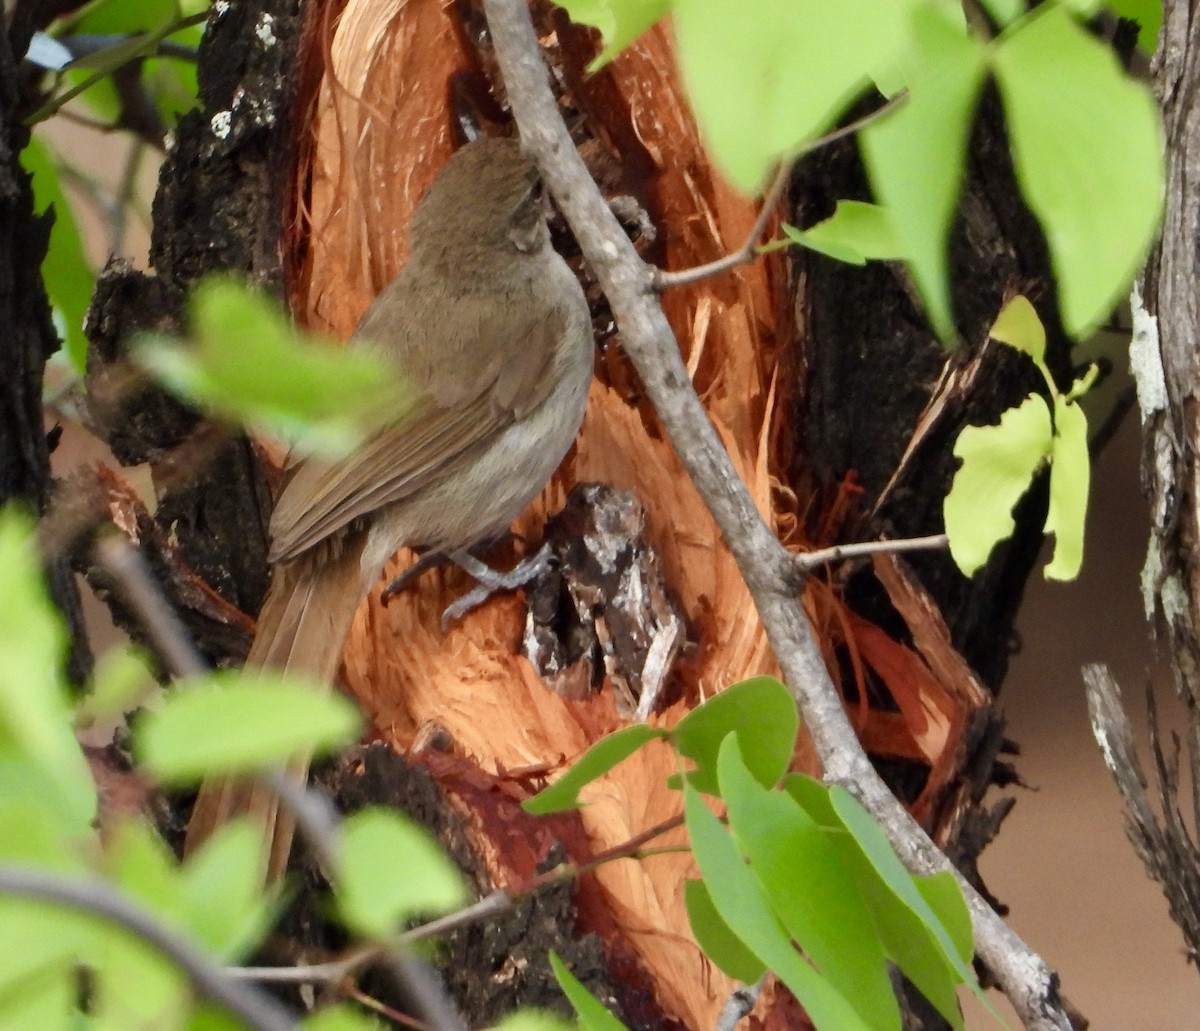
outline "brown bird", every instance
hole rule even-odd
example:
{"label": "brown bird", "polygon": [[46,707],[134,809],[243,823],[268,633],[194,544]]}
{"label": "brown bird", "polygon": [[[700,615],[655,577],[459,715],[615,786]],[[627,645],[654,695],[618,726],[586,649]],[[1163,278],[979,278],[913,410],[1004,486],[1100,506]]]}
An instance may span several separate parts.
{"label": "brown bird", "polygon": [[[366,311],[348,346],[373,350],[392,362],[418,399],[341,461],[290,460],[270,525],[272,576],[247,664],[303,673],[323,683],[333,682],[354,612],[394,552],[406,546],[454,556],[502,534],[542,489],[570,446],[582,422],[593,366],[593,340],[588,306],[575,276],[550,244],[539,173],[514,139],[471,142],[450,159],[417,207],[410,232],[410,255],[403,270]],[[262,821],[270,847],[267,876],[274,880],[286,866],[295,824],[270,790],[254,781],[219,780],[203,784],[188,827],[185,851],[190,853],[229,818],[248,812]],[[289,774],[303,780],[309,767],[307,758],[295,760]]]}

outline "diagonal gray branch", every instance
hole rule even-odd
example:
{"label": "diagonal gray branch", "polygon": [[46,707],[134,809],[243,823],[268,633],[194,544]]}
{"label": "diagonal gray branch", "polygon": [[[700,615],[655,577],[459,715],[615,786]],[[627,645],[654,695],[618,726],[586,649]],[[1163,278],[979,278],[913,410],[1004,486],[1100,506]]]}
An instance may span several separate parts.
{"label": "diagonal gray branch", "polygon": [[228,977],[226,971],[201,953],[190,942],[162,924],[158,918],[118,892],[108,882],[66,877],[31,868],[0,867],[0,896],[37,900],[91,914],[126,929],[166,957],[187,976],[198,995],[219,1006],[253,1031],[292,1031],[298,1024],[296,1017],[266,992]]}
{"label": "diagonal gray branch", "polygon": [[[653,288],[654,273],[635,252],[589,176],[570,139],[553,96],[525,0],[484,0],[484,8],[512,108],[525,145],[538,161],[548,185],[607,296],[620,329],[622,344],[633,362],[671,442],[713,516],[749,588],[769,640],[823,764],[827,780],[843,784],[856,795],[888,835],[892,845],[911,871],[926,874],[954,868],[878,777],[857,740],[818,651],[799,599],[800,584],[794,561],[759,514],[694,391],[671,330]],[[1066,1031],[1072,1026],[1059,998],[1057,975],[998,917],[983,898],[959,876],[972,915],[978,952],[1028,1029]]]}

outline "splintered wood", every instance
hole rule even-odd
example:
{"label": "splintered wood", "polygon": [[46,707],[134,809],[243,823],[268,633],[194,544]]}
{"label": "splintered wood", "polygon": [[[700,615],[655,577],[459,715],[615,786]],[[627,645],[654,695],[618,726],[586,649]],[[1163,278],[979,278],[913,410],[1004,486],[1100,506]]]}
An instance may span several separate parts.
{"label": "splintered wood", "polygon": [[[347,337],[370,300],[404,264],[407,228],[415,203],[453,148],[451,101],[460,82],[470,82],[487,59],[467,50],[457,8],[431,0],[349,0],[339,14],[316,18],[306,60],[322,66],[308,106],[290,257],[292,305],[310,327]],[[524,611],[522,598],[499,596],[442,635],[439,614],[469,586],[458,572],[439,570],[382,608],[374,597],[360,612],[344,657],[344,678],[382,738],[404,752],[433,728],[450,751],[500,779],[513,769],[565,766],[602,735],[627,723],[607,682],[592,699],[567,699],[551,690],[522,654]],[[745,587],[711,520],[648,409],[628,399],[630,371],[622,384],[596,378],[580,440],[540,500],[513,530],[531,543],[540,541],[546,518],[560,510],[574,484],[595,482],[632,493],[645,508],[645,536],[687,621],[687,644],[666,681],[675,703],[650,719],[670,725],[699,701],[736,680],[775,669]],[[754,222],[755,206],[723,186],[704,154],[675,76],[667,34],[659,28],[592,81],[579,71],[589,58],[579,37],[551,39],[553,60],[568,64],[584,95],[567,98],[578,111],[605,104],[589,127],[610,168],[625,160],[610,140],[631,138],[640,149],[639,181],[618,184],[648,210],[660,234],[654,260],[679,269],[717,258],[739,244]],[[770,263],[762,263],[665,298],[666,307],[697,388],[761,511],[771,517],[772,488],[766,448],[772,409],[775,297]],[[617,928],[633,945],[664,1014],[692,1027],[710,1027],[731,986],[701,956],[690,935],[682,903],[682,882],[695,871],[684,853],[606,865],[596,874]],[[612,847],[680,812],[680,797],[664,785],[675,766],[667,748],[641,752],[589,793],[582,820],[594,853]],[[654,844],[680,843],[678,830]],[[598,361],[601,374],[620,358]],[[403,555],[395,573],[412,561]]]}
{"label": "splintered wood", "polygon": [[[477,9],[440,0],[348,0],[314,7],[304,59],[292,225],[285,243],[292,307],[310,327],[346,338],[370,301],[403,265],[413,206],[454,147],[453,128],[468,114],[505,133],[502,95]],[[439,615],[470,586],[457,570],[430,572],[384,608],[374,596],[359,612],[344,657],[344,679],[384,741],[417,759],[436,741],[435,773],[451,759],[472,764],[509,800],[534,768],[554,776],[604,733],[628,724],[630,705],[612,687],[631,681],[631,671],[613,669],[620,647],[573,677],[576,690],[553,690],[524,655],[525,604],[519,595],[493,598],[443,634]],[[739,679],[776,670],[745,586],[711,519],[650,411],[615,339],[603,341],[585,423],[576,445],[535,506],[513,528],[532,550],[574,486],[594,482],[631,495],[644,510],[643,537],[684,624],[682,633],[657,647],[659,689],[670,704],[649,716],[652,722],[670,726],[700,701]],[[595,49],[587,35],[539,7],[541,35],[582,153],[609,194],[632,194],[658,231],[646,257],[665,268],[681,269],[714,260],[740,244],[754,222],[756,206],[726,187],[705,154],[676,76],[668,32],[659,26],[594,77],[583,72]],[[698,393],[762,514],[782,531],[793,532],[798,522],[772,475],[789,457],[770,453],[778,430],[780,328],[786,307],[781,259],[773,257],[663,297],[665,307]],[[679,853],[601,866],[596,875],[624,954],[631,945],[663,1016],[691,1028],[712,1027],[732,985],[701,956],[686,924],[681,885],[695,871],[689,856]],[[650,748],[623,764],[589,792],[580,818],[593,854],[611,848],[680,812],[681,797],[664,786],[675,765],[667,748]],[[911,706],[929,731],[904,745],[923,759],[956,730],[928,688],[913,694]],[[496,882],[513,875],[500,839],[478,844]],[[875,651],[900,665],[925,668],[918,655],[880,648]],[[476,792],[459,807],[487,807],[486,793]],[[663,627],[672,619],[664,605],[654,603]],[[414,557],[403,554],[390,574],[406,569]],[[488,813],[474,812],[475,826],[488,827]],[[799,755],[798,768],[815,770],[810,756]],[[681,843],[677,830],[654,844]],[[603,329],[608,315],[598,306],[595,319]],[[613,633],[611,618],[598,633]]]}

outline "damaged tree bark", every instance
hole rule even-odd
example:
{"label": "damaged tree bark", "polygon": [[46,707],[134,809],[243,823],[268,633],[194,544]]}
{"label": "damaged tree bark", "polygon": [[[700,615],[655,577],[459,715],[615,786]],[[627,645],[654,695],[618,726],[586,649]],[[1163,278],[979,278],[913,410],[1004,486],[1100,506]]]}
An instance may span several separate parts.
{"label": "damaged tree bark", "polygon": [[[1167,0],[1154,69],[1156,91],[1162,108],[1167,147],[1167,188],[1161,239],[1146,264],[1141,288],[1134,291],[1131,357],[1143,427],[1142,486],[1150,502],[1151,533],[1141,584],[1147,617],[1161,629],[1160,642],[1171,662],[1176,691],[1185,704],[1188,724],[1183,756],[1192,794],[1190,806],[1181,787],[1180,747],[1164,748],[1155,725],[1151,742],[1157,813],[1148,800],[1147,778],[1133,746],[1133,735],[1119,689],[1103,666],[1084,669],[1094,733],[1125,801],[1127,832],[1150,877],[1159,882],[1194,963],[1200,954],[1200,851],[1195,838],[1200,786],[1200,481],[1196,458],[1200,440],[1200,260],[1196,247],[1196,228],[1200,223],[1200,101],[1200,43],[1194,31],[1200,8],[1193,0]],[[1151,723],[1157,720],[1151,698]]]}
{"label": "damaged tree bark", "polygon": [[[601,349],[588,419],[576,448],[519,532],[534,541],[577,483],[598,483],[627,492],[644,513],[630,555],[651,554],[637,569],[650,584],[648,610],[629,620],[589,578],[586,518],[563,518],[570,585],[539,584],[529,618],[516,598],[493,601],[443,637],[437,620],[464,583],[443,575],[382,608],[376,593],[357,618],[343,674],[382,742],[408,757],[407,765],[378,744],[326,772],[326,783],[346,804],[387,800],[429,811],[481,888],[524,883],[557,854],[581,861],[664,819],[679,801],[662,786],[670,766],[651,750],[623,769],[586,815],[551,825],[524,817],[516,802],[640,705],[650,668],[660,689],[653,718],[673,723],[701,698],[740,678],[778,670],[735,564],[672,451],[612,328],[610,311],[589,279]],[[179,125],[156,200],[152,277],[114,266],[103,276],[89,322],[99,382],[133,329],[177,323],[183,291],[205,272],[230,270],[284,292],[301,323],[345,337],[371,298],[402,266],[408,214],[466,123],[512,132],[494,57],[476,5],[415,0],[399,8],[366,0],[300,4],[258,0],[215,12],[201,54],[201,109]],[[690,376],[753,498],[780,538],[796,551],[845,540],[935,532],[953,464],[949,446],[965,421],[986,421],[1027,389],[1033,370],[986,350],[986,330],[1005,296],[1022,291],[1052,297],[1042,241],[1016,197],[994,102],[978,125],[964,216],[955,236],[956,296],[969,353],[949,362],[926,329],[902,273],[884,265],[851,270],[812,256],[770,260],[664,298]],[[1019,512],[1018,534],[970,584],[940,558],[849,565],[809,582],[804,599],[825,656],[877,765],[938,841],[968,869],[996,823],[980,806],[1002,738],[989,704],[1006,666],[1013,615],[1040,542],[1040,497]],[[646,259],[676,269],[715,259],[746,235],[756,211],[721,182],[705,157],[673,69],[669,36],[659,28],[599,75],[585,75],[595,41],[548,6],[537,6],[539,29],[580,151],[614,203],[657,230],[640,241]],[[686,856],[610,865],[580,881],[564,907],[517,914],[571,941],[581,964],[604,966],[592,982],[633,1027],[710,1026],[730,987],[697,957],[677,895],[690,863]],[[166,474],[197,417],[144,393],[114,439],[123,462],[151,461],[164,488],[156,518],[178,538],[175,603],[190,611],[183,587],[192,569],[235,606],[252,612],[264,592],[267,489],[251,444],[233,439],[183,490]],[[509,1004],[546,1004],[544,953],[512,963],[513,929],[485,932],[456,958],[452,984],[495,987],[487,999],[461,1000],[468,1022],[484,1026]],[[804,226],[866,187],[851,143],[815,155],[794,176],[789,219]],[[522,654],[522,642],[562,673],[571,690],[555,695]],[[1042,305],[1059,371],[1070,366],[1054,311]],[[213,661],[236,658],[239,650],[220,634],[203,639]],[[817,771],[811,747],[801,746],[798,767]],[[427,803],[413,805],[408,780],[418,780]]]}

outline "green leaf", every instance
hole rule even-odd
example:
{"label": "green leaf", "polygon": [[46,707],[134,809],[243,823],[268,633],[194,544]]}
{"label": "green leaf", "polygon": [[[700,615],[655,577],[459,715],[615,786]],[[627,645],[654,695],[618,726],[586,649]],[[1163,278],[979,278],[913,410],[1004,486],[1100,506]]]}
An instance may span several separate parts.
{"label": "green leaf", "polygon": [[1004,412],[998,426],[965,427],[955,442],[954,454],[963,460],[942,509],[952,557],[964,575],[970,576],[985,564],[995,544],[1011,535],[1014,528],[1012,509],[1029,487],[1034,474],[1052,452],[1054,440],[1049,409],[1044,399],[1031,393],[1022,404]]}
{"label": "green leaf", "polygon": [[956,1028],[964,1027],[956,995],[957,986],[966,985],[988,1006],[985,997],[959,947],[942,924],[870,815],[848,792],[836,785],[830,788],[830,802],[867,866],[860,867],[861,889],[872,898],[874,919],[881,939],[888,953],[904,973],[948,1022]]}
{"label": "green leaf", "polygon": [[1045,363],[1046,336],[1044,328],[1034,308],[1027,298],[1018,294],[1003,307],[990,331],[990,336],[1030,356],[1047,377],[1049,385],[1053,388],[1053,380],[1049,378]]}
{"label": "green leaf", "polygon": [[1023,192],[1045,232],[1055,270],[1064,325],[1071,334],[1083,337],[1107,317],[1115,303],[1125,294],[1156,233],[1162,209],[1164,185],[1163,136],[1157,107],[1148,89],[1125,75],[1110,49],[1093,37],[1057,5],[1045,5],[1005,34],[996,47],[992,61],[1005,108],[1017,176]]}
{"label": "green leaf", "polygon": [[[775,677],[761,676],[742,681],[718,693],[688,714],[675,726],[671,736],[678,752],[695,763],[697,768],[687,774],[687,781],[699,791],[711,794],[718,792],[717,761],[721,744],[730,733],[736,734],[751,773],[760,784],[771,787],[784,775],[793,757],[799,724],[795,700]],[[673,786],[678,786],[678,778],[673,778]]]}
{"label": "green leaf", "polygon": [[[212,1003],[198,1001],[188,1015],[185,1031],[246,1031],[245,1024],[236,1019],[227,1012]],[[380,1031],[377,1027],[371,1031]],[[307,1027],[303,1022],[300,1026]]]}
{"label": "green leaf", "polygon": [[99,658],[91,679],[89,692],[77,707],[76,725],[86,726],[96,721],[104,721],[116,719],[136,707],[138,702],[154,684],[144,656],[134,648],[111,648]]}
{"label": "green leaf", "polygon": [[961,890],[953,874],[947,870],[931,875],[913,877],[914,883],[958,950],[958,955],[964,964],[972,964],[974,956],[974,937],[970,914]]}
{"label": "green leaf", "polygon": [[1107,5],[1107,0],[1056,0],[1060,5],[1074,14],[1076,18],[1083,20],[1091,19],[1103,8]]}
{"label": "green leaf", "polygon": [[717,912],[735,935],[783,981],[801,1003],[818,1031],[870,1031],[851,1003],[813,969],[794,947],[788,934],[770,908],[761,884],[747,866],[729,834],[693,787],[685,785],[685,816],[694,854]]}
{"label": "green leaf", "polygon": [[793,940],[829,982],[852,1003],[866,1025],[877,1031],[901,1028],[901,1017],[882,949],[871,918],[860,897],[857,883],[845,866],[841,850],[831,844],[829,830],[818,825],[788,793],[764,789],[748,772],[736,739],[728,738],[721,748],[719,764],[721,792],[727,804],[730,830],[750,861],[750,867],[766,891],[770,904]]}
{"label": "green leaf", "polygon": [[176,19],[177,9],[175,0],[138,0],[132,4],[127,0],[100,0],[89,5],[80,18],[74,22],[73,32],[83,35],[116,35],[146,32],[166,25]]}
{"label": "green leaf", "polygon": [[1025,13],[1025,0],[982,0],[983,5],[989,14],[999,26],[1003,28]]}
{"label": "green leaf", "polygon": [[593,27],[600,32],[604,43],[603,51],[590,65],[588,71],[592,72],[605,65],[666,14],[670,7],[670,0],[561,0],[560,4],[568,13],[572,21]]}
{"label": "green leaf", "polygon": [[801,774],[789,774],[784,780],[781,786],[786,793],[795,800],[814,822],[822,827],[841,829],[841,822],[829,799],[829,787],[818,779]]}
{"label": "green leaf", "polygon": [[212,277],[193,290],[190,307],[195,346],[183,345],[164,337],[142,336],[134,349],[134,359],[175,393],[234,421],[261,421],[286,438],[300,437],[296,444],[304,449],[334,456],[347,452],[374,426],[401,417],[414,396],[401,385],[397,372],[379,356],[364,348],[345,350],[310,341],[296,331],[270,300],[240,284]]}
{"label": "green leaf", "polygon": [[180,894],[181,917],[190,935],[227,963],[241,960],[260,944],[271,926],[273,910],[262,891],[262,874],[265,864],[265,844],[262,831],[252,820],[242,818],[232,821],[219,828],[186,862],[181,871]]}
{"label": "green leaf", "polygon": [[863,154],[875,195],[888,212],[933,326],[944,342],[955,337],[948,282],[947,237],[960,191],[966,145],[976,101],[984,76],[985,52],[983,45],[939,6],[921,5],[913,10],[914,71],[907,100],[888,115],[864,129],[861,136]]}
{"label": "green leaf", "polygon": [[684,899],[691,929],[705,956],[729,977],[747,984],[754,984],[765,971],[765,964],[741,942],[716,910],[707,887],[703,881],[690,879],[684,882]]}
{"label": "green leaf", "polygon": [[400,814],[376,807],[349,816],[343,825],[342,862],[338,880],[338,906],[346,925],[367,937],[380,938],[395,931],[397,926],[417,915],[437,915],[463,906],[468,898],[462,874],[428,832]]}
{"label": "green leaf", "polygon": [[61,327],[68,357],[79,372],[84,370],[87,351],[87,340],[83,332],[83,325],[95,281],[95,273],[84,254],[83,245],[72,207],[61,187],[57,170],[48,150],[38,137],[32,137],[20,156],[22,167],[31,174],[35,208],[39,214],[53,209],[54,224],[51,230],[48,250],[42,264],[42,275],[52,305],[61,316]]}
{"label": "green leaf", "polygon": [[643,724],[629,726],[608,735],[589,748],[581,758],[557,781],[523,803],[521,808],[533,815],[545,815],[577,808],[582,805],[578,798],[579,791],[606,773],[652,740],[667,738],[668,732]]}
{"label": "green leaf", "polygon": [[[185,974],[159,951],[122,928],[105,926],[88,958],[93,977],[89,1001],[97,1026],[104,1029],[173,1028],[182,1024],[191,1007],[191,989]],[[152,909],[151,914],[160,918],[164,915]]]}
{"label": "green leaf", "polygon": [[324,1008],[307,1016],[300,1022],[299,1027],[305,1031],[381,1031],[383,1025],[372,1016],[348,1004],[339,1004]]}
{"label": "green leaf", "polygon": [[[0,1027],[6,1031],[71,1031],[80,1026],[77,1008],[79,993],[79,974],[73,963],[58,962],[33,971],[20,982],[0,990]],[[6,925],[4,931],[16,933],[16,929]],[[10,943],[19,940],[9,936]]]}
{"label": "green leaf", "polygon": [[832,4],[817,0],[758,0],[750,18],[742,0],[674,0],[672,12],[679,62],[696,117],[719,167],[734,185],[747,195],[758,191],[773,166],[784,156],[827,129],[870,83],[872,72],[887,60],[897,46],[900,7],[891,0],[843,0]]}
{"label": "green leaf", "polygon": [[1109,5],[1115,13],[1127,19],[1137,22],[1140,28],[1138,40],[1139,45],[1150,55],[1156,51],[1157,40],[1162,23],[1162,0],[1109,0]]}
{"label": "green leaf", "polygon": [[1051,462],[1049,509],[1045,525],[1045,532],[1054,534],[1056,539],[1053,558],[1044,571],[1045,578],[1069,581],[1076,578],[1082,566],[1085,522],[1090,478],[1087,417],[1079,404],[1058,398],[1055,407],[1055,432]]}
{"label": "green leaf", "polygon": [[551,950],[549,957],[551,968],[559,985],[575,1010],[579,1020],[580,1031],[624,1031],[624,1025],[603,1006],[571,972],[557,955]]}
{"label": "green leaf", "polygon": [[494,1027],[494,1031],[574,1031],[573,1026],[556,1014],[541,1010],[523,1009],[506,1015]]}
{"label": "green leaf", "polygon": [[180,877],[173,858],[156,832],[143,819],[131,818],[120,823],[113,834],[104,857],[106,872],[111,880],[127,894],[158,915],[175,917],[180,910],[181,885]]}
{"label": "green leaf", "polygon": [[868,260],[888,260],[904,257],[902,248],[893,229],[888,212],[881,206],[857,201],[839,200],[831,217],[803,231],[787,224],[782,227],[785,234],[795,242],[840,261],[861,265]]}
{"label": "green leaf", "polygon": [[356,739],[362,722],[352,702],[292,677],[280,677],[264,670],[248,674],[225,672],[212,674],[199,684],[175,688],[158,712],[148,713],[135,726],[136,751],[143,765],[160,782],[176,784],[190,783],[212,773],[231,774],[260,771],[301,752],[326,752]]}
{"label": "green leaf", "polygon": [[72,717],[62,670],[67,638],[59,614],[48,596],[39,562],[39,551],[29,519],[10,505],[0,513],[0,629],[0,760],[37,767],[47,795],[44,802],[58,814],[73,834],[88,834],[97,807],[93,778],[72,731]]}
{"label": "green leaf", "polygon": [[[0,949],[0,1000],[7,1000],[21,984],[61,969],[76,970],[80,956],[89,954],[98,939],[98,926],[94,919],[81,913],[58,906],[9,898],[0,898],[0,921],[6,946]],[[20,948],[10,947],[19,941]]]}

